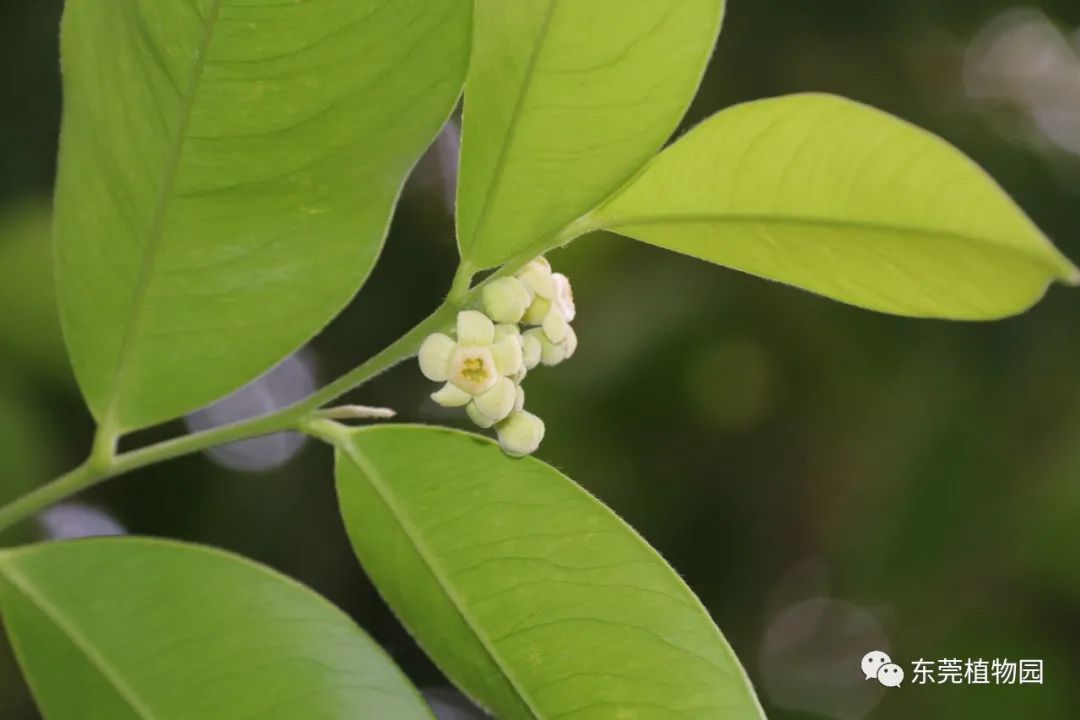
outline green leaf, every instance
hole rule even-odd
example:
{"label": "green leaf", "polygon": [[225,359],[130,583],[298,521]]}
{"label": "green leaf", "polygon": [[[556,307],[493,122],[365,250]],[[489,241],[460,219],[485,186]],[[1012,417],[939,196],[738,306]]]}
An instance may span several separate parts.
{"label": "green leaf", "polygon": [[308,340],[344,307],[367,277],[379,253],[404,177],[444,122],[458,96],[467,64],[470,0],[190,0],[68,2],[63,23],[64,109],[55,225],[59,290],[65,334],[83,392],[97,419],[116,431],[129,430],[170,419],[210,402],[257,376]]}
{"label": "green leaf", "polygon": [[447,429],[387,426],[356,431],[339,440],[337,471],[340,505],[356,552],[384,597],[439,666],[463,689],[502,720],[568,718],[574,719],[720,717],[733,720],[764,717],[736,657],[697,599],[668,565],[626,524],[559,472],[535,459],[512,460],[487,439]]}
{"label": "green leaf", "polygon": [[552,246],[555,234],[606,198],[635,173],[666,142],[693,98],[719,31],[724,9],[724,0],[635,0],[631,8],[621,0],[528,0],[508,3],[504,0],[476,0],[474,50],[467,85],[463,127],[458,212],[459,247],[463,258],[481,268],[495,266],[530,249],[542,250]]}
{"label": "green leaf", "polygon": [[0,606],[13,646],[44,716],[49,720],[261,719],[352,720],[359,718],[432,718],[417,693],[384,653],[345,615],[311,591],[263,567],[231,555],[201,547],[153,540],[124,538],[38,545],[0,553]]}
{"label": "green leaf", "polygon": [[664,151],[622,192],[587,219],[588,229],[605,228],[652,244],[805,289],[857,306],[900,315],[965,319],[992,319],[1021,312],[1037,302],[1053,279],[1080,284],[1080,274],[982,169],[941,139],[872,108],[840,98],[822,95],[801,95],[750,103],[718,113]]}

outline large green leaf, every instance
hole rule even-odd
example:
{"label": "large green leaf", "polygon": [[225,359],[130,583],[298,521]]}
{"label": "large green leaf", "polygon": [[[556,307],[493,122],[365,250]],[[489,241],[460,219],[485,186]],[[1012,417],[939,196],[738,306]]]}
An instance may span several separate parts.
{"label": "large green leaf", "polygon": [[337,465],[338,489],[343,513],[355,550],[382,594],[434,660],[463,689],[502,720],[566,718],[608,720],[612,718],[760,718],[763,714],[736,657],[697,599],[659,555],[615,515],[556,470],[535,459],[512,460],[488,439],[444,429],[399,426],[362,429],[340,440]]}
{"label": "large green leaf", "polygon": [[206,548],[144,539],[111,539],[48,544],[0,552],[0,607],[10,638],[46,720],[235,720],[246,718],[293,720],[355,720],[359,718],[431,719],[419,695],[382,651],[344,614],[306,588],[249,561]]}
{"label": "large green leaf", "polygon": [[473,57],[467,84],[463,129],[458,212],[459,245],[463,258],[482,267],[494,266],[530,248],[543,249],[557,232],[611,194],[650,158],[674,130],[693,97],[720,28],[724,0],[636,0],[628,5],[624,0],[476,0]]}
{"label": "large green leaf", "polygon": [[63,22],[64,114],[56,208],[58,281],[65,332],[81,387],[96,417],[115,430],[128,430],[172,418],[207,403],[252,379],[309,339],[346,304],[366,278],[377,258],[403,179],[455,104],[467,65],[470,0],[188,0],[69,1]]}
{"label": "large green leaf", "polygon": [[726,110],[707,120],[657,157],[627,188],[587,219],[587,229],[606,228],[646,242],[802,288],[855,305],[900,315],[987,320],[1020,312],[1036,302],[1054,278],[1076,285],[1080,274],[982,169],[941,139],[876,110],[848,100],[824,95],[801,95],[751,103]]}

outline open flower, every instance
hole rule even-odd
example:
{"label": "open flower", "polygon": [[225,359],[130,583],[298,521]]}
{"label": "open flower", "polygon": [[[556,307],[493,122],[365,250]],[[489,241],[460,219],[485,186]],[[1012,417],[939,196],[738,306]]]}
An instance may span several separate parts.
{"label": "open flower", "polygon": [[522,340],[515,326],[497,328],[488,317],[478,311],[462,311],[457,318],[456,339],[441,333],[436,333],[428,337],[421,346],[418,356],[422,373],[431,380],[446,383],[441,389],[432,395],[433,400],[445,407],[466,407],[469,416],[488,423],[487,427],[504,419],[513,411],[517,397],[517,387],[511,378],[519,373],[523,366]]}
{"label": "open flower", "polygon": [[[533,300],[521,319],[524,323],[542,327],[543,335],[531,333],[540,343],[542,362],[546,365],[554,365],[573,354],[578,342],[569,323],[577,316],[571,286],[567,277],[560,273],[553,273],[546,259],[538,258],[531,262],[519,273],[518,278],[533,294]],[[530,333],[526,333],[526,342],[535,346],[526,350],[527,357],[536,357],[535,343],[529,340]],[[545,337],[548,342],[543,344]]]}

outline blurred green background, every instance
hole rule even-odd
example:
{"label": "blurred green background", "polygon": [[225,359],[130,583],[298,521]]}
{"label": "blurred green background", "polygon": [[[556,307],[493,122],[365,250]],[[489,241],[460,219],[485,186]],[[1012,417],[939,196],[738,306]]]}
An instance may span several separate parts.
{"label": "blurred green background", "polygon": [[[529,406],[548,422],[548,437],[539,454],[614,507],[656,546],[700,595],[743,659],[772,718],[1080,718],[1080,307],[1080,295],[1056,288],[1026,316],[987,325],[908,320],[872,314],[614,237],[592,236],[550,256],[575,281],[581,349],[570,364],[529,377]],[[901,115],[943,135],[983,163],[1072,259],[1080,260],[1080,5],[1073,0],[1041,0],[1019,9],[1007,2],[916,0],[732,0],[724,34],[688,123],[735,102],[808,89],[841,93]],[[0,503],[76,463],[86,453],[92,429],[63,355],[49,279],[49,203],[60,111],[57,36],[60,0],[0,4]],[[336,516],[328,451],[309,444],[287,463],[260,474],[227,468],[290,453],[290,443],[279,438],[265,445],[178,460],[113,481],[21,530],[22,539],[77,533],[114,522],[130,532],[188,539],[245,553],[311,585],[352,614],[424,688],[447,685],[364,580]],[[450,137],[422,162],[400,206],[385,256],[356,301],[272,385],[246,397],[250,408],[303,388],[309,372],[325,382],[379,349],[436,305],[449,282],[456,254],[447,204]],[[1045,684],[1005,687],[912,685],[911,660],[969,658],[1044,659]],[[461,423],[425,398],[431,389],[410,362],[357,393],[356,400],[395,407],[406,421]],[[6,646],[0,643],[0,719],[25,720],[37,717]],[[888,691],[858,674],[858,660],[870,649],[885,649],[910,672],[904,687]],[[177,423],[134,439],[140,443],[184,431]],[[190,422],[214,422],[212,412]]]}

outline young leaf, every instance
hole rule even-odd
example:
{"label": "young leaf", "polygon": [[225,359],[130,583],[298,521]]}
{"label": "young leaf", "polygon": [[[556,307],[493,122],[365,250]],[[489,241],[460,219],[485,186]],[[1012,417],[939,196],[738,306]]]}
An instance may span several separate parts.
{"label": "young leaf", "polygon": [[338,446],[337,475],[341,508],[356,552],[380,591],[429,654],[461,688],[503,720],[559,718],[684,717],[762,718],[763,714],[738,660],[697,599],[658,554],[610,511],[553,468],[533,459],[511,460],[490,440],[445,429],[400,426],[363,429],[352,434]]}
{"label": "young leaf", "polygon": [[153,540],[124,538],[38,545],[0,553],[0,610],[19,659],[42,713],[49,720],[196,718],[203,720],[234,720],[238,718],[348,720],[359,718],[432,719],[419,695],[387,657],[347,616],[306,588],[249,561],[207,548]]}
{"label": "young leaf", "polygon": [[657,151],[675,128],[694,95],[719,30],[724,8],[724,0],[635,0],[631,7],[621,0],[531,0],[508,3],[504,0],[477,0],[475,11],[474,51],[467,84],[462,140],[458,213],[459,246],[463,258],[483,268],[496,265],[533,247],[541,251],[553,235],[615,191]]}
{"label": "young leaf", "polygon": [[470,0],[389,0],[281,2],[225,0],[68,2],[63,23],[64,109],[55,224],[59,291],[66,338],[81,387],[96,418],[116,430],[128,430],[170,419],[210,402],[255,377],[308,340],[344,306],[365,280],[378,256],[403,179],[455,104],[467,64]]}
{"label": "young leaf", "polygon": [[982,169],[944,141],[916,127],[855,102],[825,95],[801,95],[750,103],[718,113],[664,151],[633,182],[586,221],[589,228],[604,228],[656,245],[812,291],[857,306],[906,316],[966,319],[992,319],[1021,312],[1037,302],[1053,279],[1077,285],[1080,274]]}

